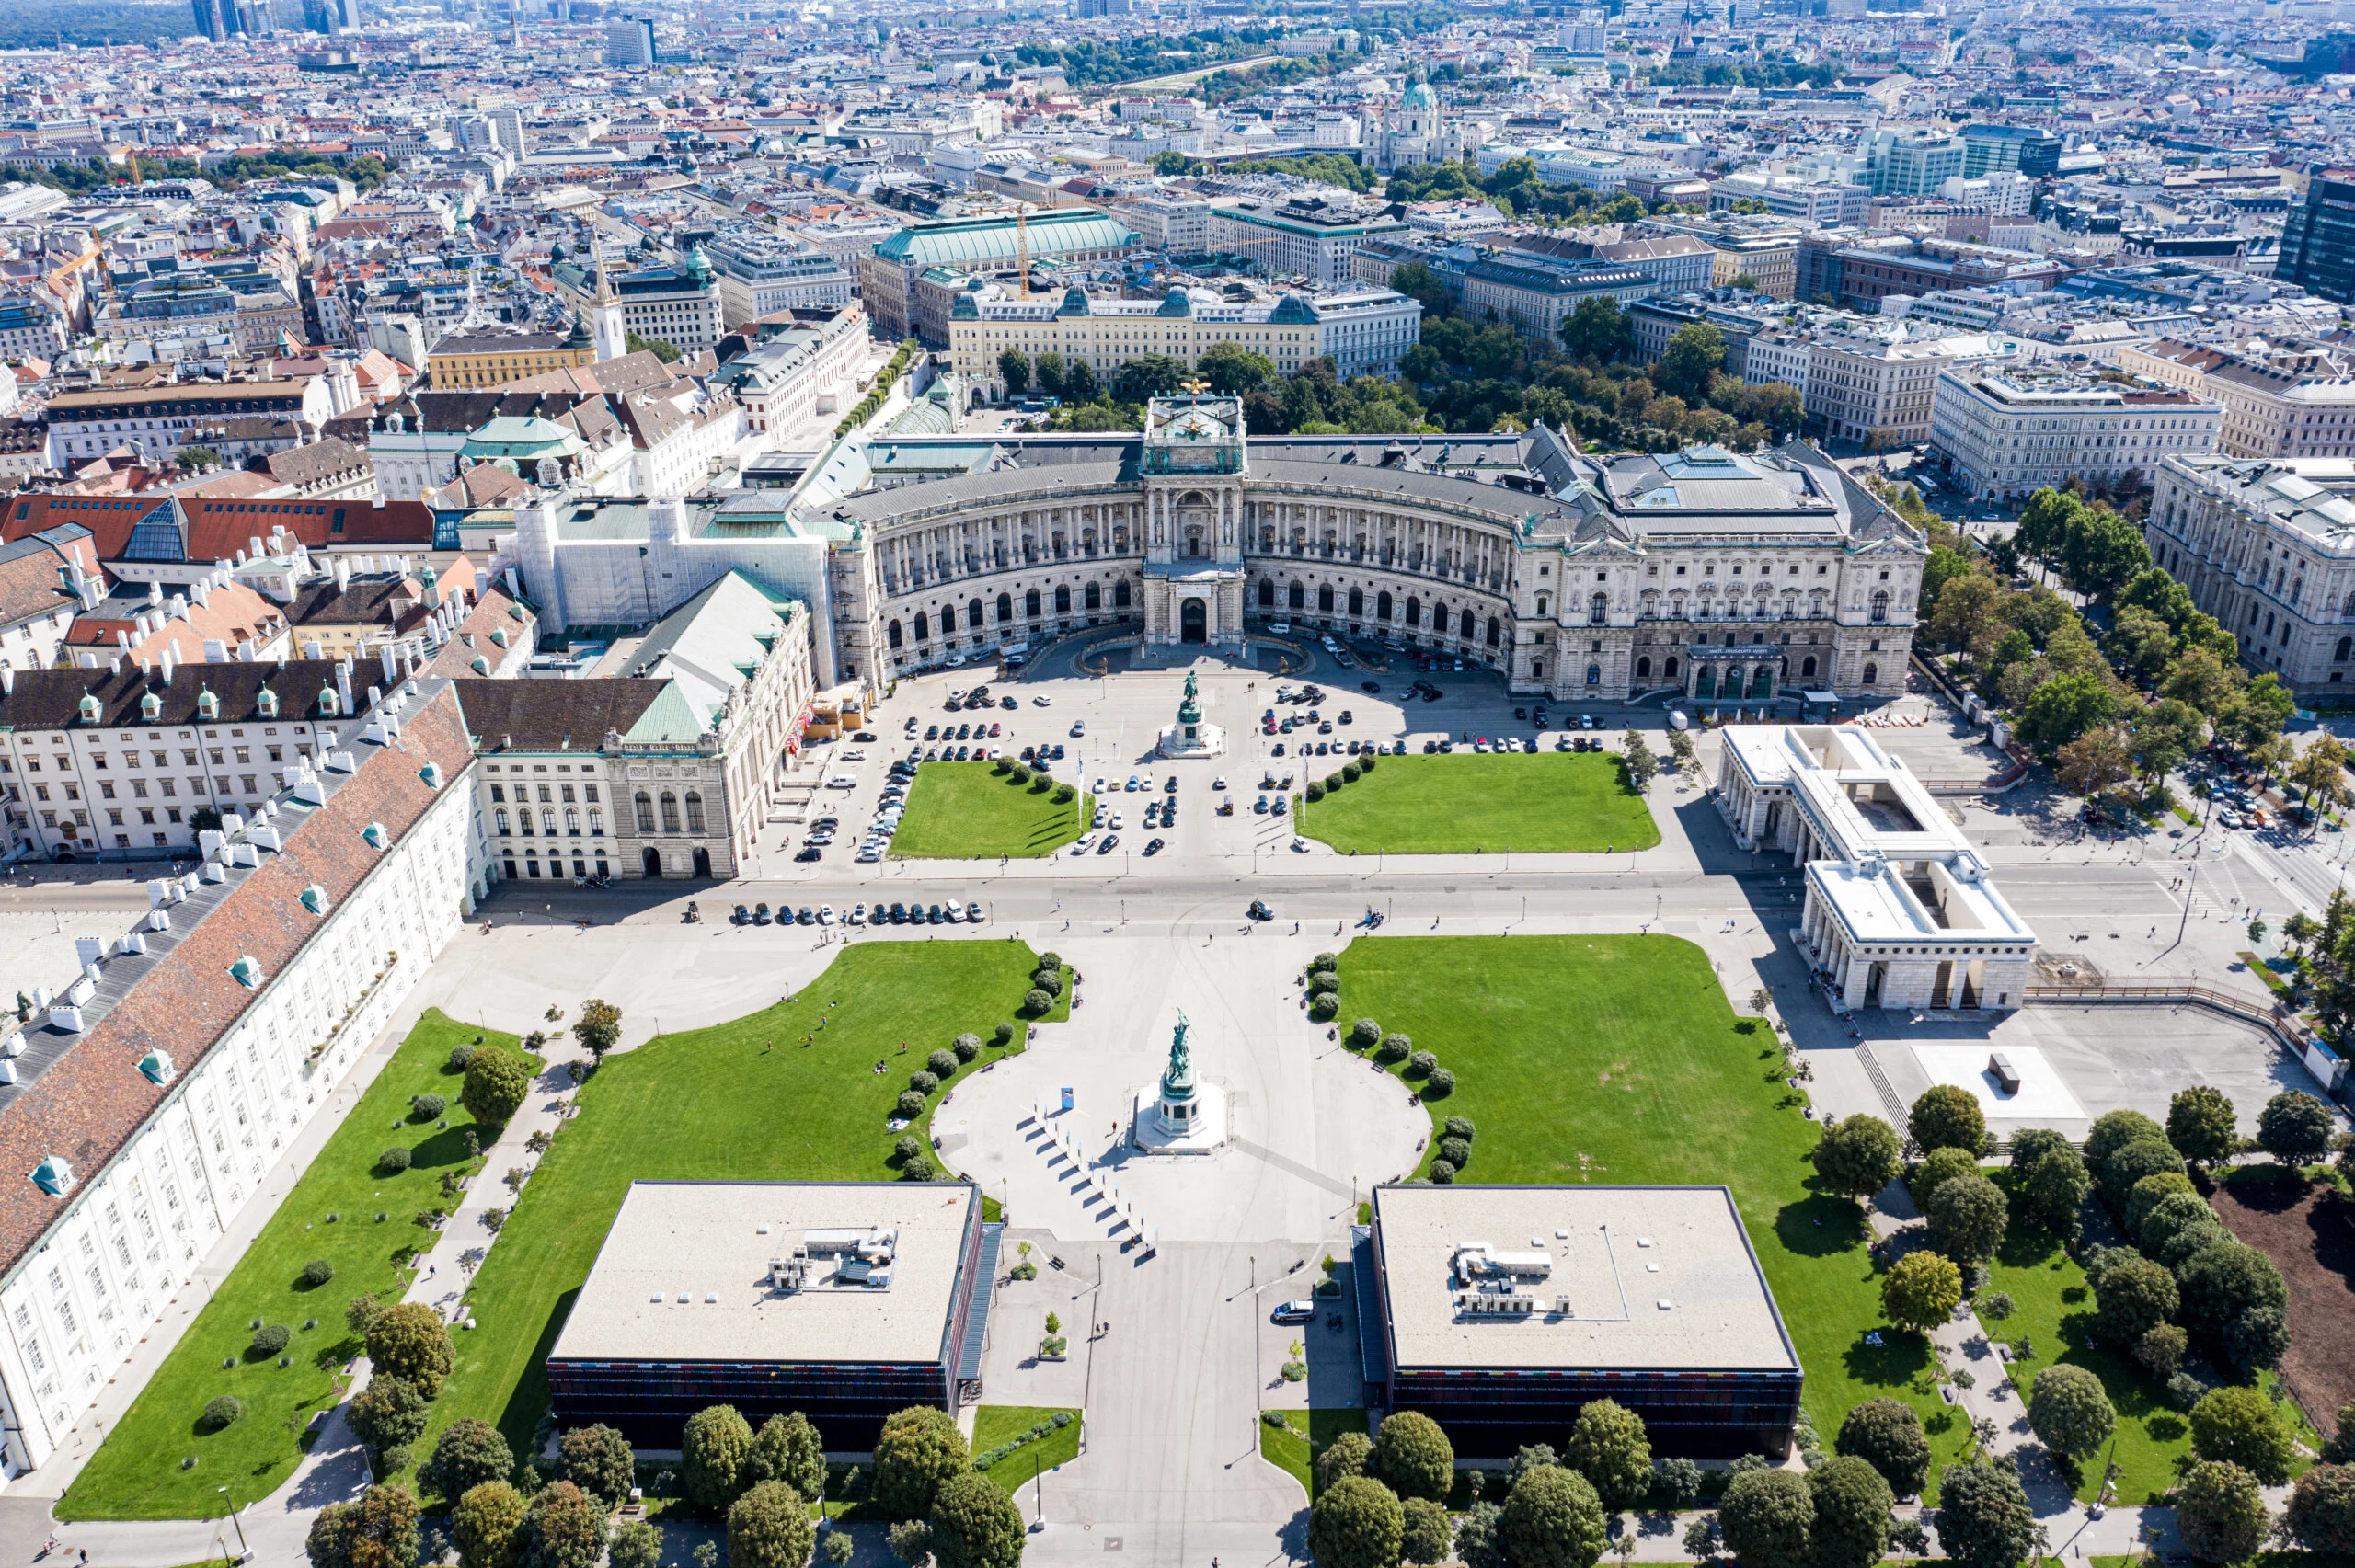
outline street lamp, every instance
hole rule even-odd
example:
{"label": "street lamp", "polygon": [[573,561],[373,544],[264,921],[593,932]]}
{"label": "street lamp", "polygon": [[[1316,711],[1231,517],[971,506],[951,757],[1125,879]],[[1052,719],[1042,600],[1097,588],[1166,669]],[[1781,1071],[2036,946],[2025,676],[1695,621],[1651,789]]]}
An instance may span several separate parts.
{"label": "street lamp", "polygon": [[226,1495],[228,1488],[224,1485],[215,1489],[224,1498],[224,1511],[235,1528],[239,1542],[239,1558],[241,1562],[251,1553],[242,1532],[242,1523],[236,1512],[230,1505]]}

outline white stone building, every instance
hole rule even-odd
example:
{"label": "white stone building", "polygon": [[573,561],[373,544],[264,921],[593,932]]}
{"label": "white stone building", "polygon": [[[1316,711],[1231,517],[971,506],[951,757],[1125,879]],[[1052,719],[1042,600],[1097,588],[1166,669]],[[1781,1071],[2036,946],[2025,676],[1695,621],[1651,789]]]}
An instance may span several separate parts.
{"label": "white stone building", "polygon": [[2306,704],[2344,701],[2345,687],[2355,679],[2355,458],[2250,460],[2208,455],[2165,458],[2158,467],[2143,532],[2154,561],[2185,585],[2196,605],[2237,636],[2242,662],[2252,670],[2273,672]]}
{"label": "white stone building", "polygon": [[2224,413],[2217,404],[2174,386],[2141,386],[2068,372],[1967,367],[1943,369],[1936,379],[1930,442],[1975,499],[2017,498],[2073,478],[2104,487],[2149,481],[2164,456],[2215,452]]}

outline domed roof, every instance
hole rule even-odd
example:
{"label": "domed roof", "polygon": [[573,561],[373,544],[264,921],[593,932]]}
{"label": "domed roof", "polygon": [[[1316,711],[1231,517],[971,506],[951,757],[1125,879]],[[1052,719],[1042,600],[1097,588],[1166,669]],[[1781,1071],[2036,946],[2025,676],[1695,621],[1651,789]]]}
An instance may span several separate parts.
{"label": "domed roof", "polygon": [[1401,101],[1401,109],[1437,110],[1439,104],[1435,92],[1426,82],[1417,81],[1407,87]]}

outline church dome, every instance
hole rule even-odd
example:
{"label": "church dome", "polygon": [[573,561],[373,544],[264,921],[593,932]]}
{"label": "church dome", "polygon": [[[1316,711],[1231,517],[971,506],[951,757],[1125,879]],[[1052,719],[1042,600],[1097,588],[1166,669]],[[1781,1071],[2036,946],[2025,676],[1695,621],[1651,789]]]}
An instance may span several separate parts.
{"label": "church dome", "polygon": [[1419,81],[1407,86],[1401,101],[1401,109],[1407,110],[1419,110],[1437,111],[1439,104],[1435,92],[1427,83]]}

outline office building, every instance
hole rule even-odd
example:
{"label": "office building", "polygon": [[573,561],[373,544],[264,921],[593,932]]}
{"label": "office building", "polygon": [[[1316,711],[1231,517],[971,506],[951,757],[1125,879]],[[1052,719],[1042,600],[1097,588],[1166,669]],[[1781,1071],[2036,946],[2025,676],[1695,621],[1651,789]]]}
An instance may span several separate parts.
{"label": "office building", "polygon": [[1965,150],[1962,177],[1974,178],[1993,173],[2013,172],[2036,180],[2056,176],[2062,150],[2062,138],[2048,127],[2038,125],[1974,124],[1965,127],[1961,133]]}
{"label": "office building", "polygon": [[2344,304],[2355,300],[2355,179],[2347,169],[2331,169],[2313,174],[2303,201],[2291,212],[2284,230],[2274,275],[2323,297]]}
{"label": "office building", "polygon": [[2094,486],[2138,489],[2152,479],[2163,456],[2215,452],[2224,414],[2217,404],[2174,386],[2144,385],[2071,372],[2033,371],[2024,367],[1983,368],[1968,364],[1946,367],[1936,375],[1930,441],[1955,478],[1975,500],[2020,500],[2041,487],[2059,487],[2073,479]]}
{"label": "office building", "polygon": [[623,17],[609,19],[604,26],[605,60],[607,64],[629,67],[651,67],[656,62],[656,47],[651,19]]}

